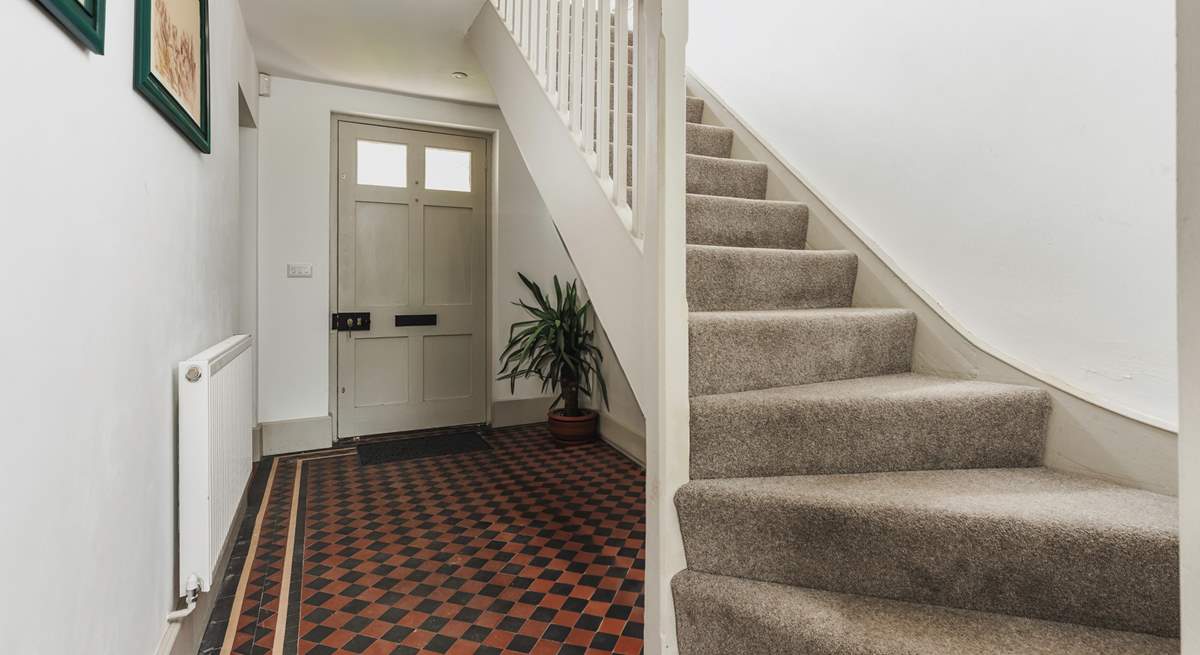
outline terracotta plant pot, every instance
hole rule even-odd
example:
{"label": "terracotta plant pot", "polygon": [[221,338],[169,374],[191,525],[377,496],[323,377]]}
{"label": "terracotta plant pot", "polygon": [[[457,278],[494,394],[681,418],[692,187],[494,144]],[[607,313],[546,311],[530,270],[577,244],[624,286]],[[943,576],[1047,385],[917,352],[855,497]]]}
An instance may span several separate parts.
{"label": "terracotta plant pot", "polygon": [[548,429],[559,444],[570,445],[592,442],[596,439],[598,415],[595,411],[587,409],[580,410],[584,413],[580,416],[566,416],[563,409],[548,412]]}

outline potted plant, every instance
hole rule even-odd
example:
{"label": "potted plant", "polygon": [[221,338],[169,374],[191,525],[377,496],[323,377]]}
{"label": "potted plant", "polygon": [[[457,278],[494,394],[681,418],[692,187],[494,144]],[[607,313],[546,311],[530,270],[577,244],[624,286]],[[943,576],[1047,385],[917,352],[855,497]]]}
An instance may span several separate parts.
{"label": "potted plant", "polygon": [[596,436],[597,412],[580,406],[580,394],[593,398],[593,379],[606,406],[608,402],[606,384],[600,369],[603,356],[593,343],[595,332],[589,325],[591,302],[580,303],[576,282],[572,282],[564,288],[555,275],[553,305],[537,284],[518,272],[521,280],[533,295],[533,306],[522,300],[512,303],[528,312],[533,318],[512,324],[508,344],[500,357],[501,367],[497,380],[510,380],[510,389],[515,392],[516,380],[531,377],[542,380],[542,390],[556,392],[557,396],[548,411],[549,432],[561,443],[574,444],[593,440]]}

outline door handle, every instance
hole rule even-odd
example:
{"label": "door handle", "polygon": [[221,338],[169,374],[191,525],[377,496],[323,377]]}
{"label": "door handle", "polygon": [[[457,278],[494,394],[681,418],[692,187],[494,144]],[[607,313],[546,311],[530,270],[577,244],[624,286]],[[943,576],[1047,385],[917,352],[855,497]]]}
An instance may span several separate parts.
{"label": "door handle", "polygon": [[409,314],[407,315],[395,315],[395,327],[433,326],[437,325],[437,314]]}

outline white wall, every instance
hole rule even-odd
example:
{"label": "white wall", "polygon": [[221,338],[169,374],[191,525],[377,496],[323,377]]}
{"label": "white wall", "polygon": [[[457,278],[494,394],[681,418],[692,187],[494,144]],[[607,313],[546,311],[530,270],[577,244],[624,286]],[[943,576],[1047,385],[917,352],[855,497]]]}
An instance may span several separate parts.
{"label": "white wall", "polygon": [[1179,171],[1178,254],[1181,415],[1179,449],[1181,568],[1181,632],[1184,655],[1200,654],[1200,6],[1192,0],[1178,0],[1178,85]]}
{"label": "white wall", "polygon": [[877,243],[917,285],[984,343],[1052,381],[1060,381],[1117,411],[1170,428],[1176,424],[1174,206],[1174,18],[1170,0],[1109,2],[968,1],[800,0],[796,2],[691,0],[688,66],[779,153],[826,201]]}
{"label": "white wall", "polygon": [[165,617],[175,602],[175,408],[172,370],[178,361],[234,333],[239,300],[238,125],[237,84],[254,82],[254,63],[235,2],[210,3],[213,155],[203,156],[132,89],[134,2],[108,2],[106,56],[95,56],[78,47],[34,1],[0,4],[0,78],[5,86],[0,125],[0,185],[6,234],[0,240],[0,295],[6,308],[0,326],[0,404],[4,417],[5,452],[0,461],[0,519],[5,528],[0,547],[0,652],[26,655],[84,653],[135,655],[152,653],[166,629]]}
{"label": "white wall", "polygon": [[[260,419],[268,422],[316,417],[328,415],[329,356],[330,116],[337,112],[495,131],[493,169],[500,180],[491,211],[492,343],[496,354],[504,347],[509,324],[523,317],[509,302],[525,293],[516,274],[518,270],[546,284],[556,272],[566,280],[575,276],[545,208],[498,109],[274,77],[271,97],[261,99],[260,144]],[[285,278],[286,262],[313,262],[314,272],[312,279]],[[537,385],[518,385],[517,398],[541,396]],[[511,399],[507,383],[494,383],[494,400]]]}

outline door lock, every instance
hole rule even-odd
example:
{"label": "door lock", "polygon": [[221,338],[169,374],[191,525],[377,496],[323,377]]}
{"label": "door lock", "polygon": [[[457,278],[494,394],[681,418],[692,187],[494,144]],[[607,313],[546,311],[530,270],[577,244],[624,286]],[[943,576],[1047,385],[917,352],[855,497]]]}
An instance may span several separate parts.
{"label": "door lock", "polygon": [[371,328],[371,316],[369,312],[344,312],[332,314],[332,329],[338,331],[369,331]]}

